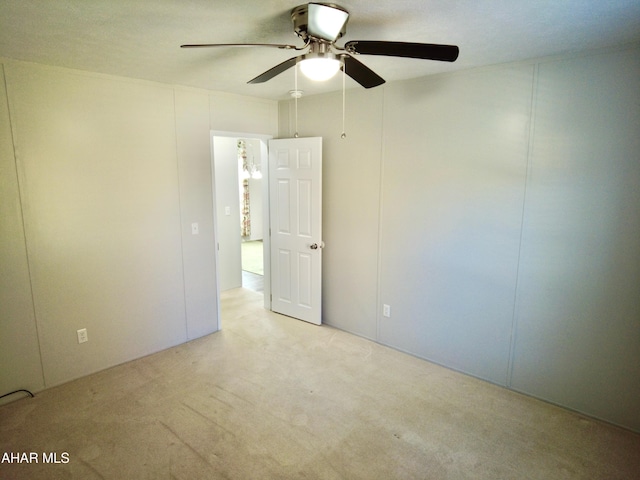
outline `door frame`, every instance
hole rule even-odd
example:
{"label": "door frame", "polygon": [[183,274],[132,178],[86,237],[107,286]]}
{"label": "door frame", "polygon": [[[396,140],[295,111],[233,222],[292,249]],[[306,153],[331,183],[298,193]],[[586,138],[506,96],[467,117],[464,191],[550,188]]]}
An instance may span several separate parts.
{"label": "door frame", "polygon": [[[215,186],[214,137],[219,137],[257,139],[260,140],[261,170],[263,177],[262,187],[263,223],[264,232],[263,237],[264,286],[263,293],[265,309],[271,310],[271,260],[270,255],[271,249],[270,232],[267,230],[270,225],[269,180],[269,172],[268,141],[275,136],[256,133],[210,130],[210,157],[212,188],[213,218],[214,236],[216,244],[215,253],[216,265],[219,265],[217,204]],[[221,297],[218,267],[216,270],[216,293],[218,308],[218,330],[221,329]]]}

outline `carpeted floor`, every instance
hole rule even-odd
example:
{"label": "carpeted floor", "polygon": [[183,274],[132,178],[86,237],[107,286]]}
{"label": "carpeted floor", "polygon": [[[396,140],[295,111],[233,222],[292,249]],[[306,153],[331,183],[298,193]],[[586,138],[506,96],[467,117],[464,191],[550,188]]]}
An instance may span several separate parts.
{"label": "carpeted floor", "polygon": [[263,243],[261,239],[256,241],[241,242],[242,270],[260,275],[264,275],[263,258]]}
{"label": "carpeted floor", "polygon": [[[315,326],[263,310],[261,294],[240,288],[222,293],[222,331],[217,333],[37,394],[0,407],[0,453],[35,452],[39,463],[0,463],[0,479],[360,479],[539,480],[560,479],[637,479],[640,468],[640,436],[435,365],[327,326]],[[42,453],[56,454],[59,464],[43,463]]]}

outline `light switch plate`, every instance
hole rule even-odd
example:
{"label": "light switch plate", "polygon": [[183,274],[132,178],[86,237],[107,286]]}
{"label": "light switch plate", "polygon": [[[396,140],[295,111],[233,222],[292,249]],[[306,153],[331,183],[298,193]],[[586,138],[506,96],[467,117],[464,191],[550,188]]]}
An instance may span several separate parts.
{"label": "light switch plate", "polygon": [[192,230],[192,234],[194,235],[198,235],[199,233],[199,227],[198,223],[192,223],[191,226]]}

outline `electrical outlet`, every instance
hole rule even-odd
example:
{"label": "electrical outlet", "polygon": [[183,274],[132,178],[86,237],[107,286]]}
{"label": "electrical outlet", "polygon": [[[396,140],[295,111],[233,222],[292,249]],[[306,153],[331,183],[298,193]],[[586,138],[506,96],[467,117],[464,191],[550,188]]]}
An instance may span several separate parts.
{"label": "electrical outlet", "polygon": [[383,304],[383,316],[389,318],[390,318],[391,314],[391,306],[386,304]]}
{"label": "electrical outlet", "polygon": [[77,330],[77,335],[78,343],[84,343],[88,341],[88,337],[87,330],[88,329],[85,328]]}

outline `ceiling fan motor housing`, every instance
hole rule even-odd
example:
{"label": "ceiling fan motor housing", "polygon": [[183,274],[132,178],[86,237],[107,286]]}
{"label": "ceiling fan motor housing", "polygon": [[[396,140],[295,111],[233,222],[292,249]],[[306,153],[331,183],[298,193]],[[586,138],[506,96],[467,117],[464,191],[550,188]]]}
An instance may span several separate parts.
{"label": "ceiling fan motor housing", "polygon": [[349,14],[347,10],[335,4],[319,3],[309,3],[295,7],[291,12],[291,18],[293,22],[295,33],[301,38],[306,41],[310,39],[318,41],[332,43],[343,36],[346,32],[346,26]]}

